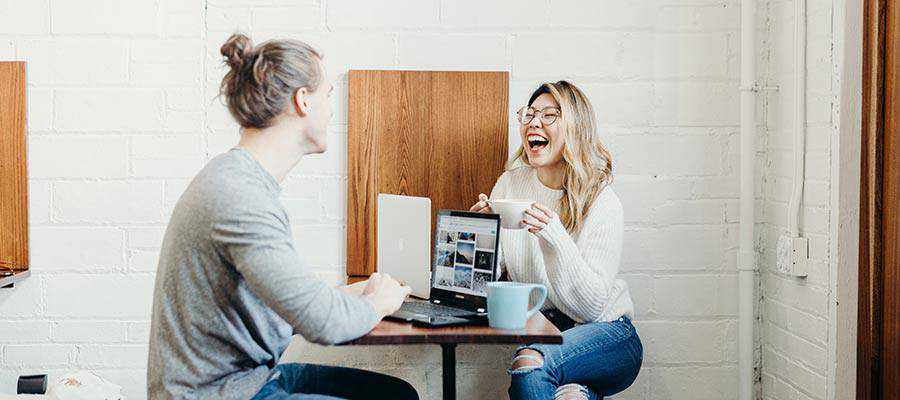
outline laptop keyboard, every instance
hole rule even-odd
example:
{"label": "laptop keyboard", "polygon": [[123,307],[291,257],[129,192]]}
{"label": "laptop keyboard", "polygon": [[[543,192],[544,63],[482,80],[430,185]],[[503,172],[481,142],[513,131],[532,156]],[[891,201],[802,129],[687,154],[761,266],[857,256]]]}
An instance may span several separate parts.
{"label": "laptop keyboard", "polygon": [[408,301],[403,303],[399,311],[415,314],[421,314],[433,316],[469,316],[474,314],[474,312],[467,310],[441,305],[423,301]]}

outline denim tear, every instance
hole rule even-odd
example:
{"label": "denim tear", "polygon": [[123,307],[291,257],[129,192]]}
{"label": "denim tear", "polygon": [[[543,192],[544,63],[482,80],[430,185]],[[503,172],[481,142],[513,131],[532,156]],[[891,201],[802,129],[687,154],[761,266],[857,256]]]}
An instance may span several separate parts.
{"label": "denim tear", "polygon": [[554,395],[554,400],[588,400],[588,389],[582,385],[574,383],[563,385],[558,387]]}
{"label": "denim tear", "polygon": [[514,370],[513,369],[509,369],[507,370],[508,374],[512,376],[528,374],[535,370],[542,368],[538,366],[524,366]]}
{"label": "denim tear", "polygon": [[[526,348],[522,348],[517,350],[516,354],[511,363],[511,368],[507,370],[510,375],[516,375],[525,374],[541,368],[545,363],[543,353],[535,349],[528,349],[539,353],[541,355],[520,354],[518,352]],[[538,365],[526,365],[515,368],[512,367],[520,359],[530,360],[536,363]]]}

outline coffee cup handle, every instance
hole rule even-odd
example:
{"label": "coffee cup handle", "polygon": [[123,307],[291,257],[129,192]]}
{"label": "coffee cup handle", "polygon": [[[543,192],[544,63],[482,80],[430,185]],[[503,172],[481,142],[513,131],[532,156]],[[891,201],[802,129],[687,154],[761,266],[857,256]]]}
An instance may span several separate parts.
{"label": "coffee cup handle", "polygon": [[526,319],[530,319],[535,313],[539,311],[545,302],[547,298],[548,292],[545,286],[540,284],[536,284],[532,286],[532,291],[537,288],[540,292],[540,298],[531,309],[529,309],[526,315]]}

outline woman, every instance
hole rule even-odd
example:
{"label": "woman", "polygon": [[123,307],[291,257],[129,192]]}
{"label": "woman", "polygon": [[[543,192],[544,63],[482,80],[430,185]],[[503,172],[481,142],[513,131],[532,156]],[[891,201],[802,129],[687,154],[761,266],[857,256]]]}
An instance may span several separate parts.
{"label": "woman", "polygon": [[[518,113],[522,146],[492,190],[490,199],[529,199],[535,202],[524,220],[528,230],[501,230],[501,264],[511,280],[546,285],[549,293],[543,312],[563,333],[563,345],[532,345],[519,348],[513,360],[509,393],[511,399],[597,399],[617,393],[630,386],[638,374],[642,361],[642,345],[632,323],[633,307],[626,283],[617,277],[622,247],[623,227],[622,206],[610,185],[612,160],[599,138],[591,104],[579,89],[565,80],[540,86]],[[485,195],[481,194],[471,211],[492,212]]]}
{"label": "woman", "polygon": [[326,151],[326,127],[331,115],[331,86],[325,76],[320,55],[303,42],[285,40],[269,41],[255,48],[245,35],[233,35],[220,49],[230,69],[222,81],[221,92],[233,117],[242,126],[239,146],[211,160],[189,185],[173,211],[161,252],[153,304],[148,375],[149,399],[240,399],[245,400],[366,398],[416,400],[418,396],[409,384],[397,378],[355,369],[294,363],[279,364],[282,353],[295,333],[315,343],[331,344],[351,340],[366,334],[385,316],[397,310],[410,290],[387,276],[374,274],[367,282],[337,289],[322,280],[301,260],[294,245],[289,218],[279,199],[280,184],[291,169],[306,155]]}

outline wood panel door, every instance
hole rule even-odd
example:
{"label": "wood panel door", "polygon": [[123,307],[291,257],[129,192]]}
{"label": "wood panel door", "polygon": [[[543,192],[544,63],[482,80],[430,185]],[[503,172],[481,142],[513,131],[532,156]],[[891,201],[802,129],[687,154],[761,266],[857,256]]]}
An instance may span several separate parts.
{"label": "wood panel door", "polygon": [[349,72],[347,247],[347,271],[351,279],[365,277],[376,270],[376,200],[379,193],[429,197],[432,202],[432,227],[438,209],[468,209],[477,199],[478,193],[488,193],[503,170],[508,154],[508,72],[395,71],[354,70]]}
{"label": "wood panel door", "polygon": [[0,62],[0,266],[20,270],[28,269],[28,189],[27,185],[25,124],[26,120],[26,62]]}
{"label": "wood panel door", "polygon": [[857,382],[857,399],[900,399],[900,302],[900,194],[900,5],[897,1],[879,0],[865,0],[864,9],[862,142],[859,287]]}

